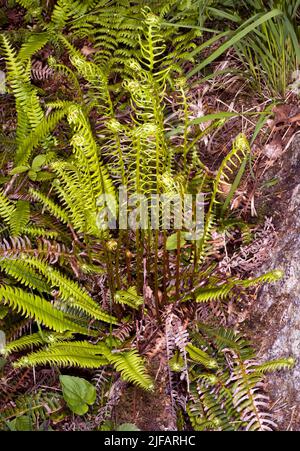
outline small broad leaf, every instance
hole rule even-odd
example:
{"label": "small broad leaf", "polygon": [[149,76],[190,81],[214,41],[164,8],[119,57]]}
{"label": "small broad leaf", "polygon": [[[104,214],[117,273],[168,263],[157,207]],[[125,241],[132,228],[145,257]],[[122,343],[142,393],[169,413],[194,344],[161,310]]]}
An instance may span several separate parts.
{"label": "small broad leaf", "polygon": [[[177,248],[177,233],[170,235],[167,239],[166,245],[166,249],[169,251],[176,250]],[[182,235],[180,237],[180,248],[184,246],[186,242],[186,241]]]}
{"label": "small broad leaf", "polygon": [[46,162],[47,160],[47,156],[42,154],[35,157],[32,162],[32,170],[36,172],[38,172],[41,168]]}
{"label": "small broad leaf", "polygon": [[25,172],[29,170],[30,168],[29,166],[21,165],[19,166],[18,166],[12,169],[9,174],[11,175],[24,173]]}
{"label": "small broad leaf", "polygon": [[60,382],[62,387],[63,395],[64,399],[71,411],[79,415],[83,415],[88,411],[89,405],[93,405],[96,400],[96,388],[89,382],[82,378],[64,375],[60,375]]}

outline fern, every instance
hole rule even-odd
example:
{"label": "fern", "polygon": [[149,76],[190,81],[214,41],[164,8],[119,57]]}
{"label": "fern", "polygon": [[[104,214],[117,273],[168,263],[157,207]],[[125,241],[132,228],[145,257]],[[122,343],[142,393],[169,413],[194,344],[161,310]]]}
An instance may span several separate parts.
{"label": "fern", "polygon": [[207,368],[212,369],[217,368],[218,364],[216,360],[212,359],[207,353],[196,347],[190,343],[186,346],[186,349],[190,356],[192,360],[197,361],[195,362],[200,363]]}
{"label": "fern", "polygon": [[68,305],[77,307],[80,310],[88,314],[93,318],[101,320],[110,323],[117,324],[117,319],[103,311],[93,299],[89,295],[86,291],[75,282],[71,280],[52,267],[37,259],[32,257],[27,257],[23,256],[23,262],[35,269],[43,275],[53,288],[58,287],[59,289],[59,295]]}
{"label": "fern", "polygon": [[10,228],[12,235],[12,236],[16,236],[20,234],[23,228],[24,229],[27,224],[29,220],[30,213],[30,209],[29,202],[20,200],[17,202],[14,210],[10,217]]}
{"label": "fern", "polygon": [[136,291],[136,287],[131,287],[127,290],[121,290],[117,291],[114,297],[115,302],[128,305],[132,308],[137,309],[142,305],[144,301],[142,296],[139,296]]}
{"label": "fern", "polygon": [[2,302],[27,317],[31,317],[39,323],[45,325],[45,326],[58,332],[72,331],[86,335],[92,334],[92,332],[85,329],[66,319],[63,313],[54,307],[44,299],[36,295],[26,292],[19,288],[14,288],[7,286],[0,286],[0,297],[2,298]]}
{"label": "fern", "polygon": [[8,223],[9,223],[12,215],[14,211],[14,205],[10,202],[2,191],[0,191],[0,215],[3,220]]}
{"label": "fern", "polygon": [[0,410],[0,426],[2,431],[7,421],[29,414],[32,419],[33,423],[46,420],[50,415],[52,413],[58,412],[61,408],[63,404],[63,400],[62,396],[54,392],[48,393],[40,390],[36,393],[32,393],[21,396],[17,399],[14,406],[9,406]]}
{"label": "fern", "polygon": [[206,302],[213,301],[222,300],[226,298],[233,292],[236,287],[247,288],[254,286],[260,283],[267,283],[274,282],[278,280],[282,277],[282,272],[278,270],[275,270],[262,275],[255,278],[243,280],[229,280],[228,282],[216,287],[212,286],[207,286],[196,290],[196,302]]}
{"label": "fern", "polygon": [[127,352],[113,353],[112,352],[109,358],[110,362],[114,365],[117,371],[121,372],[122,378],[127,381],[133,382],[137,385],[146,390],[153,390],[154,387],[151,379],[145,372],[143,362],[135,350]]}
{"label": "fern", "polygon": [[121,373],[123,379],[129,382],[132,382],[144,389],[149,390],[153,390],[153,384],[150,377],[145,372],[143,361],[136,351],[122,352],[118,352],[110,351],[106,344],[100,343],[93,345],[87,342],[80,341],[80,342],[65,343],[63,342],[52,345],[47,348],[28,355],[18,360],[14,365],[16,367],[41,365],[50,364],[55,364],[59,366],[76,366],[88,368],[96,368],[110,363],[114,365],[117,371]]}
{"label": "fern", "polygon": [[67,332],[63,334],[44,331],[39,332],[29,335],[25,335],[18,339],[8,343],[6,345],[2,352],[6,357],[13,352],[19,352],[32,347],[68,340],[72,338],[72,334]]}
{"label": "fern", "polygon": [[14,366],[19,368],[25,366],[47,365],[47,364],[60,366],[61,367],[66,367],[70,366],[86,368],[98,368],[103,365],[107,365],[109,363],[105,356],[102,355],[106,348],[99,345],[92,345],[87,342],[79,341],[81,342],[61,343],[57,343],[51,346],[23,357],[16,362],[15,362]]}

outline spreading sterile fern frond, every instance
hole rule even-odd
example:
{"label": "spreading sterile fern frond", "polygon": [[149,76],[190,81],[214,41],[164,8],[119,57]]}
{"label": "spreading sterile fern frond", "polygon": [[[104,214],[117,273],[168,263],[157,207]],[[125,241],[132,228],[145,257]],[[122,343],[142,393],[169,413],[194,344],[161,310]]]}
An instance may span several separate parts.
{"label": "spreading sterile fern frond", "polygon": [[13,352],[19,352],[27,349],[28,348],[44,345],[51,344],[62,341],[69,340],[72,338],[72,334],[67,332],[63,334],[61,333],[49,332],[45,331],[41,331],[30,335],[25,335],[18,339],[11,342],[8,342],[2,352],[6,357]]}
{"label": "spreading sterile fern frond", "polygon": [[235,288],[249,288],[256,285],[266,283],[274,282],[279,280],[283,275],[281,271],[275,270],[254,278],[242,280],[238,279],[232,279],[221,285],[217,286],[210,285],[196,290],[196,302],[205,302],[221,300],[226,299],[233,292]]}
{"label": "spreading sterile fern frond", "polygon": [[61,366],[76,366],[88,368],[97,368],[104,365],[113,364],[116,370],[120,372],[123,379],[133,383],[147,390],[153,390],[153,383],[151,379],[147,374],[145,370],[143,361],[136,351],[120,352],[116,350],[111,350],[103,343],[99,343],[94,345],[88,342],[81,341],[68,343],[62,342],[53,344],[45,349],[35,352],[23,357],[13,365],[16,367],[42,365],[49,364]]}
{"label": "spreading sterile fern frond", "polygon": [[20,233],[25,227],[29,220],[30,210],[30,206],[28,201],[18,200],[15,206],[15,208],[13,212],[10,217],[10,227],[12,235],[12,236],[16,236],[20,234]]}
{"label": "spreading sterile fern frond", "polygon": [[191,359],[210,369],[218,368],[218,364],[216,360],[212,358],[207,353],[200,349],[190,343],[186,346],[186,349]]}
{"label": "spreading sterile fern frond", "polygon": [[121,290],[117,291],[114,297],[115,302],[122,304],[126,304],[132,308],[137,309],[142,305],[144,301],[142,296],[137,295],[136,287],[131,287],[127,290]]}
{"label": "spreading sterile fern frond", "polygon": [[59,288],[59,297],[64,300],[67,305],[76,307],[80,310],[90,315],[92,318],[101,320],[110,323],[117,324],[117,319],[103,311],[100,307],[91,297],[86,290],[51,266],[36,258],[23,256],[23,263],[36,270],[48,281],[52,288]]}
{"label": "spreading sterile fern frond", "polygon": [[97,345],[93,345],[87,342],[81,341],[79,342],[62,343],[57,343],[21,358],[15,364],[16,367],[44,365],[50,364],[51,365],[56,365],[62,367],[75,366],[85,368],[97,368],[103,365],[107,365],[109,362],[103,354],[107,350],[106,346]]}
{"label": "spreading sterile fern frond", "polygon": [[111,355],[109,358],[110,362],[115,366],[116,370],[120,372],[124,380],[135,383],[137,385],[146,390],[153,390],[154,386],[152,381],[150,377],[145,373],[144,363],[142,359],[135,350],[132,351],[111,353]]}
{"label": "spreading sterile fern frond", "polygon": [[36,290],[41,293],[45,292],[50,294],[50,287],[45,278],[40,277],[40,276],[34,268],[30,268],[23,260],[11,259],[4,259],[0,261],[0,268],[5,271],[5,272],[23,285],[31,288]]}
{"label": "spreading sterile fern frond", "polygon": [[17,287],[1,286],[0,289],[0,297],[3,303],[8,306],[27,317],[31,317],[40,324],[44,324],[45,326],[58,332],[72,331],[86,335],[92,334],[92,332],[84,328],[79,326],[65,318],[64,313],[58,310],[49,302],[39,296],[27,292]]}

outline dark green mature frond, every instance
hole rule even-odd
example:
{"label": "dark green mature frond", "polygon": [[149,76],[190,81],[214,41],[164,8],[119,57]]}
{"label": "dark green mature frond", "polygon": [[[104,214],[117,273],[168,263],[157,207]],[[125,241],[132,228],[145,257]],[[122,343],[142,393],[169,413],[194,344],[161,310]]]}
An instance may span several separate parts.
{"label": "dark green mature frond", "polygon": [[208,338],[212,340],[214,344],[217,348],[220,353],[226,348],[234,350],[238,354],[244,359],[249,359],[254,356],[254,352],[249,342],[240,334],[232,330],[223,327],[215,328],[210,327],[202,323],[198,323],[200,331],[202,331]]}
{"label": "dark green mature frond", "polygon": [[54,391],[45,393],[44,391],[40,390],[36,393],[32,393],[24,395],[18,397],[13,408],[11,404],[6,408],[0,410],[0,428],[3,429],[7,422],[15,418],[21,417],[25,415],[29,415],[33,422],[37,422],[47,420],[50,414],[61,410],[63,403],[63,399],[61,395]]}

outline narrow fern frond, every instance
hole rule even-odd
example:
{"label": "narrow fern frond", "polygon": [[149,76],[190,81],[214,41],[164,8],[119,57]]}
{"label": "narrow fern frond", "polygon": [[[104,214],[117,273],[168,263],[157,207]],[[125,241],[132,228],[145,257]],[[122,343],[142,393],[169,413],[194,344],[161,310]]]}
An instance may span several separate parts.
{"label": "narrow fern frond", "polygon": [[214,359],[208,354],[202,350],[195,346],[190,343],[186,346],[186,351],[187,351],[191,359],[196,362],[199,363],[209,369],[215,369],[219,366],[218,365],[217,361]]}
{"label": "narrow fern frond", "polygon": [[58,332],[63,332],[68,331],[80,333],[84,335],[90,335],[93,333],[84,328],[79,326],[65,318],[64,314],[44,299],[36,295],[27,292],[19,288],[6,286],[0,286],[0,297],[5,305],[8,305],[19,313],[32,318],[39,323],[45,325],[45,326]]}
{"label": "narrow fern frond", "polygon": [[63,334],[59,333],[43,331],[42,331],[29,335],[25,335],[20,338],[13,341],[7,343],[2,353],[6,356],[10,355],[13,352],[18,352],[23,351],[28,348],[37,346],[42,345],[51,344],[62,341],[69,340],[74,336],[67,332]]}
{"label": "narrow fern frond", "polygon": [[264,374],[270,372],[275,372],[277,371],[290,369],[294,367],[295,363],[295,359],[293,357],[290,357],[286,358],[282,358],[265,362],[266,363],[256,364],[254,368],[256,372]]}
{"label": "narrow fern frond", "polygon": [[62,222],[66,224],[70,221],[69,220],[67,212],[54,202],[51,199],[40,192],[35,190],[31,188],[30,187],[29,192],[34,198],[42,203],[44,207],[48,209],[50,213]]}
{"label": "narrow fern frond", "polygon": [[50,287],[47,283],[45,279],[40,277],[40,275],[33,269],[28,266],[23,260],[11,259],[4,259],[0,261],[0,268],[5,271],[5,272],[23,285],[37,290],[41,293],[45,292],[50,294]]}
{"label": "narrow fern frond", "polygon": [[30,59],[36,52],[43,48],[49,39],[50,35],[45,32],[41,32],[43,33],[31,33],[28,38],[26,42],[22,44],[21,48],[17,56],[20,62],[24,63],[25,61]]}
{"label": "narrow fern frond", "polygon": [[137,351],[134,350],[126,352],[119,352],[113,353],[108,357],[110,362],[113,364],[116,370],[120,372],[123,379],[129,382],[132,382],[142,388],[146,390],[153,390],[154,386],[152,380],[145,371],[143,359],[138,355]]}
{"label": "narrow fern frond", "polygon": [[5,195],[1,189],[0,192],[0,216],[5,222],[9,224],[10,222],[11,217],[15,209],[15,207],[9,200]]}
{"label": "narrow fern frond", "polygon": [[78,284],[67,277],[60,272],[49,265],[36,258],[23,256],[23,262],[28,264],[31,267],[35,269],[42,274],[53,288],[59,288],[59,296],[70,306],[74,306],[91,316],[93,318],[106,322],[114,324],[119,324],[116,318],[103,311],[97,303],[90,296],[87,291]]}
{"label": "narrow fern frond", "polygon": [[127,289],[129,290],[120,290],[116,292],[114,297],[114,301],[121,304],[125,304],[137,310],[139,309],[139,308],[143,303],[144,302],[143,297],[137,294],[136,287],[131,287]]}
{"label": "narrow fern frond", "polygon": [[10,229],[13,237],[14,236],[18,236],[24,227],[25,227],[29,220],[30,210],[30,206],[28,201],[18,200],[15,206],[15,208],[10,218]]}

